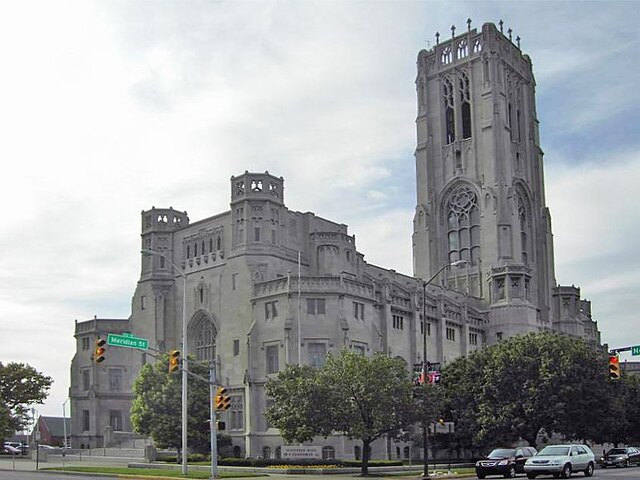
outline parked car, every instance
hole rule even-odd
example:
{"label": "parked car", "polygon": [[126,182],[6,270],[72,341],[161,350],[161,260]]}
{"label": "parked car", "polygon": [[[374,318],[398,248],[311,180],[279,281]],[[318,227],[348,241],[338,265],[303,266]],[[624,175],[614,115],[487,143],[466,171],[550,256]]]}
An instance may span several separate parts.
{"label": "parked car", "polygon": [[528,478],[532,479],[541,474],[551,474],[557,478],[569,478],[573,472],[583,472],[585,476],[589,477],[593,475],[595,464],[595,456],[588,446],[576,444],[568,444],[566,445],[550,445],[545,447],[534,456],[525,461],[524,470]]}
{"label": "parked car", "polygon": [[18,447],[14,445],[14,442],[8,442],[3,445],[3,452],[7,454],[16,455],[20,455],[22,454],[22,450]]}
{"label": "parked car", "polygon": [[640,466],[640,449],[633,447],[625,447],[621,448],[613,448],[608,451],[605,451],[603,457],[600,458],[599,462],[602,468],[605,468],[609,466],[622,467],[627,467],[634,463]]}
{"label": "parked car", "polygon": [[517,473],[524,473],[523,467],[526,460],[536,454],[536,450],[532,447],[519,447],[515,448],[497,448],[491,451],[486,458],[478,460],[475,465],[476,474],[479,479],[482,479],[489,475],[500,475],[506,478],[514,478]]}

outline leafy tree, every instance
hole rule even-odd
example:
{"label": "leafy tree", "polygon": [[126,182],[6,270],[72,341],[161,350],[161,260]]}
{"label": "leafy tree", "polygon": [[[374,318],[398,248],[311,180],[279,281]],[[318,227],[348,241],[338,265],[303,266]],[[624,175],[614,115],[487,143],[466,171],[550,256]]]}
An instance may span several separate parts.
{"label": "leafy tree", "polygon": [[53,379],[42,374],[28,364],[12,362],[4,365],[0,362],[0,436],[12,435],[15,431],[24,429],[29,421],[30,407],[35,404],[42,404],[48,395]]}
{"label": "leafy tree", "polygon": [[[134,431],[152,438],[156,446],[163,448],[174,448],[180,451],[181,443],[181,375],[167,373],[168,355],[154,364],[145,364],[134,384],[134,397],[131,410],[131,419]],[[202,453],[210,451],[210,430],[209,426],[210,412],[210,397],[209,384],[189,377],[187,409],[188,413],[188,444],[194,451]],[[209,378],[208,368],[195,362],[189,362],[189,370],[202,377]]]}
{"label": "leafy tree", "polygon": [[481,446],[497,442],[513,441],[522,438],[534,446],[540,430],[562,434],[569,438],[592,439],[598,437],[598,428],[592,420],[607,400],[607,382],[604,356],[576,338],[545,332],[514,337],[455,361],[443,371],[443,380],[447,393],[449,409],[455,418],[457,434],[468,435],[476,445]]}
{"label": "leafy tree", "polygon": [[413,420],[412,384],[403,361],[380,354],[369,357],[343,349],[339,356],[328,355],[325,363],[319,370],[306,366],[289,366],[274,379],[267,380],[266,393],[274,399],[273,406],[267,410],[266,415],[271,424],[279,429],[285,441],[310,442],[316,435],[327,436],[334,431],[343,433],[350,438],[361,440],[363,445],[362,474],[367,475],[371,443],[382,436],[397,437]]}
{"label": "leafy tree", "polygon": [[633,375],[629,375],[623,372],[620,380],[614,380],[607,382],[607,390],[608,402],[604,404],[594,418],[598,420],[600,437],[596,439],[599,443],[611,442],[615,445],[624,444],[635,444],[640,442],[640,403],[638,399],[640,395],[640,377]]}

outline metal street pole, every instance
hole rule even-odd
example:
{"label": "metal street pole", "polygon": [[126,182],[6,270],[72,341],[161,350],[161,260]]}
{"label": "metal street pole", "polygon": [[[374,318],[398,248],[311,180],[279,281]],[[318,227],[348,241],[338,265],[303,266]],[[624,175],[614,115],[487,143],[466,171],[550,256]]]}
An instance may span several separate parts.
{"label": "metal street pole", "polygon": [[63,428],[64,442],[62,454],[62,457],[63,469],[65,465],[65,458],[67,446],[67,438],[66,417],[66,404],[69,399],[68,397],[63,403],[62,407],[63,413]]}
{"label": "metal street pole", "polygon": [[[448,267],[466,264],[466,260],[458,260],[444,265],[437,271],[427,281],[423,281],[422,285],[423,289],[422,306],[422,323],[423,345],[422,376],[424,392],[424,396],[423,400],[424,404],[423,408],[426,409],[427,395],[428,373],[427,350],[427,328],[426,305],[426,289],[429,284],[433,282],[440,273]],[[428,425],[425,418],[423,422],[423,479],[430,479],[428,465]]]}
{"label": "metal street pole", "polygon": [[183,362],[182,369],[182,393],[181,397],[182,407],[181,417],[182,453],[182,475],[186,476],[188,472],[187,461],[187,452],[188,444],[187,440],[188,426],[187,403],[188,373],[187,329],[186,314],[186,274],[166,256],[159,252],[147,249],[142,249],[141,253],[145,255],[155,255],[164,258],[182,278],[182,346],[181,346]]}
{"label": "metal street pole", "polygon": [[215,363],[213,358],[210,364],[210,378],[209,382],[210,390],[210,434],[211,466],[211,480],[214,480],[217,476],[218,472],[217,451],[217,421],[214,400],[216,390],[216,386]]}

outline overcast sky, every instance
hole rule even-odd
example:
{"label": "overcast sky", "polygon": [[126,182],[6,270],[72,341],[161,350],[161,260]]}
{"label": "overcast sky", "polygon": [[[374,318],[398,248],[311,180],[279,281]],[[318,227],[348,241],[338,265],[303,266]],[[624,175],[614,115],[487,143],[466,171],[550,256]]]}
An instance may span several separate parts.
{"label": "overcast sky", "polygon": [[367,261],[411,275],[411,238],[415,196],[415,64],[418,51],[433,45],[437,30],[446,38],[452,24],[464,30],[469,16],[476,27],[503,19],[532,59],[537,82],[537,101],[545,163],[547,201],[553,220],[557,282],[581,287],[583,297],[589,299],[603,339],[612,347],[640,344],[640,256],[630,247],[640,240],[637,188],[640,177],[639,1],[367,1],[79,1],[4,2],[0,3],[0,147],[3,217],[0,233],[0,362],[25,361],[56,380],[41,414],[61,416],[69,385],[69,365],[75,350],[74,322],[94,318],[126,318],[139,273],[140,211],[155,206],[187,210],[192,222],[229,209],[229,177],[246,171],[267,171],[285,178],[285,200],[289,209],[309,212],[348,225]]}

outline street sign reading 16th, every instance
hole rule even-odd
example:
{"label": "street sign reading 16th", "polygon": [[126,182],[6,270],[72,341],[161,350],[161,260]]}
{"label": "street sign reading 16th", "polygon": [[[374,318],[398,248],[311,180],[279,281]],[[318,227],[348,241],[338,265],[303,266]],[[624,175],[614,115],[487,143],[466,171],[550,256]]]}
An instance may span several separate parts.
{"label": "street sign reading 16th", "polygon": [[640,355],[640,345],[636,345],[631,347],[631,351],[632,355]]}
{"label": "street sign reading 16th", "polygon": [[118,335],[109,333],[107,337],[107,344],[114,346],[131,348],[144,349],[148,349],[148,340],[127,335]]}

